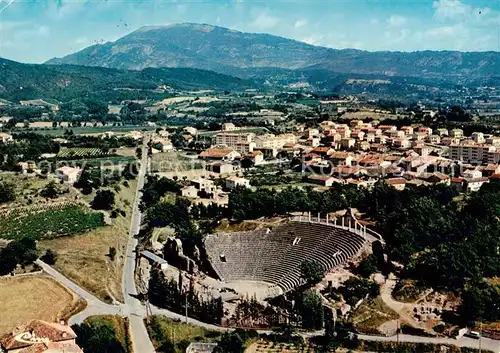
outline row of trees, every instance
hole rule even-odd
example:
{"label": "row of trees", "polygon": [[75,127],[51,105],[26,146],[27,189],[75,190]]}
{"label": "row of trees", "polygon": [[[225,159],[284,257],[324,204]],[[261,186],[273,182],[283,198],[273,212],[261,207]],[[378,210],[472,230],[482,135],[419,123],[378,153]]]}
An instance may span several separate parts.
{"label": "row of trees", "polygon": [[148,295],[151,303],[157,306],[171,310],[180,314],[185,314],[187,304],[187,311],[189,316],[209,323],[220,324],[223,316],[223,304],[221,298],[214,298],[202,299],[199,294],[194,288],[191,282],[187,289],[183,287],[182,280],[177,281],[174,279],[166,279],[163,273],[160,270],[152,268],[151,273]]}

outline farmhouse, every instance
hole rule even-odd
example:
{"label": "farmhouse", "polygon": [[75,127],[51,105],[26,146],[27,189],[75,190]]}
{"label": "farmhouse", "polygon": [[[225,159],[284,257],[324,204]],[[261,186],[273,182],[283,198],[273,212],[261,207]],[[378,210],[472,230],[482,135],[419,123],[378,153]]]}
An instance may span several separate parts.
{"label": "farmhouse", "polygon": [[330,187],[335,183],[342,183],[342,181],[331,176],[313,175],[312,175],[308,177],[308,181],[311,183],[317,184],[323,186]]}
{"label": "farmhouse", "polygon": [[250,187],[250,181],[247,179],[235,176],[232,176],[226,179],[226,188],[231,189],[231,190],[234,189],[239,186],[248,187]]}
{"label": "farmhouse", "polygon": [[61,180],[69,184],[74,184],[78,179],[81,173],[82,169],[77,167],[74,167],[64,166],[56,170],[56,176]]}
{"label": "farmhouse", "polygon": [[75,343],[76,336],[75,332],[68,326],[63,323],[52,323],[40,320],[33,320],[16,328],[11,332],[0,338],[0,351],[8,353],[41,353],[45,352],[50,353],[83,353],[82,349]]}
{"label": "farmhouse", "polygon": [[222,160],[233,160],[238,157],[242,156],[232,148],[223,147],[214,147],[206,150],[200,153],[199,158],[203,159]]}
{"label": "farmhouse", "polygon": [[221,174],[232,173],[234,169],[233,165],[229,163],[217,162],[213,163],[206,166],[206,170],[215,173]]}

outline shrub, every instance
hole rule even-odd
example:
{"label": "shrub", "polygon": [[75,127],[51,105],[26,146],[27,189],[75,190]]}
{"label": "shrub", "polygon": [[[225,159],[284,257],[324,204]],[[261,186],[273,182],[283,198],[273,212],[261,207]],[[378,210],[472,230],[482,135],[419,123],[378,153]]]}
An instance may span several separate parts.
{"label": "shrub", "polygon": [[49,248],[41,258],[41,260],[50,265],[54,265],[56,263],[57,259],[57,254],[50,249]]}
{"label": "shrub", "polygon": [[117,251],[115,247],[110,247],[109,250],[109,256],[112,262],[113,260],[114,262],[116,255]]}

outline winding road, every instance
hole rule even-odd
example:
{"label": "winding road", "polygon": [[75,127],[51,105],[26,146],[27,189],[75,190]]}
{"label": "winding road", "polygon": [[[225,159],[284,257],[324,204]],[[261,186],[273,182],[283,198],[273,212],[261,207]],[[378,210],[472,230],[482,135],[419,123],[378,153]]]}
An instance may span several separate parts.
{"label": "winding road", "polygon": [[[146,309],[137,298],[138,293],[135,280],[136,252],[138,241],[135,236],[139,233],[142,215],[139,208],[141,190],[143,189],[148,162],[147,145],[150,136],[146,135],[143,145],[141,163],[138,178],[137,190],[133,207],[132,217],[122,282],[123,290],[124,304],[114,305],[107,304],[73,282],[47,264],[40,260],[36,262],[43,270],[57,281],[71,290],[87,302],[86,309],[70,318],[70,325],[82,323],[86,318],[96,315],[116,315],[128,317],[130,324],[130,335],[134,353],[156,353],[143,320],[146,316]],[[359,339],[370,341],[423,343],[447,344],[471,348],[488,350],[496,353],[500,353],[500,341],[485,338],[477,339],[462,337],[458,339],[440,338],[406,335],[388,336],[358,335]],[[172,319],[185,321],[185,317],[171,311],[151,306],[152,314],[164,316]],[[191,318],[187,318],[188,323],[216,331],[228,331],[233,330],[205,323]],[[301,334],[305,337],[324,334],[323,330]],[[257,331],[261,333],[271,333],[271,331]]]}

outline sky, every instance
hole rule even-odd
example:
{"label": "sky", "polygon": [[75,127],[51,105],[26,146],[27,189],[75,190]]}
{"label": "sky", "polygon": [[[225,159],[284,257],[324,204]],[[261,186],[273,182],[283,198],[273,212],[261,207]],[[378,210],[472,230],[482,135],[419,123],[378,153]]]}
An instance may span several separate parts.
{"label": "sky", "polygon": [[500,0],[268,0],[36,0],[0,0],[0,57],[22,62],[41,63],[51,58],[69,54],[93,44],[113,41],[144,25],[165,25],[182,22],[204,23],[226,27],[246,32],[268,33],[337,49],[354,48],[372,51],[458,50],[463,51],[500,51]]}

